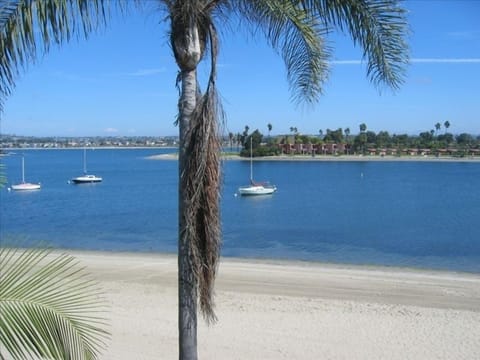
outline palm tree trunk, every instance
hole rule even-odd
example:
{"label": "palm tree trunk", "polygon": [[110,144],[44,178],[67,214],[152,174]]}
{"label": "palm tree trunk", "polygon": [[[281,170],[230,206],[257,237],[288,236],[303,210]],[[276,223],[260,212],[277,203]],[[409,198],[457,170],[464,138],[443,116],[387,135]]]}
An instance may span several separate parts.
{"label": "palm tree trunk", "polygon": [[205,50],[205,44],[210,41],[212,59],[216,59],[217,51],[217,41],[213,26],[207,20],[208,31],[198,25],[199,19],[205,20],[202,14],[193,12],[188,3],[177,2],[178,8],[173,8],[171,41],[175,57],[180,70],[178,81],[181,85],[180,93],[178,122],[180,138],[179,159],[179,233],[178,252],[179,358],[183,360],[197,360],[197,308],[199,303],[205,319],[210,322],[216,319],[213,309],[213,284],[217,270],[220,244],[220,222],[219,209],[220,165],[219,161],[220,145],[217,134],[217,97],[214,84],[215,74],[215,61],[212,60],[212,68],[206,92],[202,95],[199,89],[197,78],[197,67]]}
{"label": "palm tree trunk", "polygon": [[178,107],[179,145],[178,220],[178,304],[179,360],[197,360],[197,312],[198,286],[194,268],[191,241],[188,229],[189,189],[187,189],[186,170],[191,155],[188,150],[189,144],[189,134],[197,103],[198,90],[197,85],[197,66],[201,58],[201,50],[198,29],[189,17],[190,13],[185,13],[181,3],[177,3],[171,10],[171,43],[175,58],[180,71],[177,81],[181,86]]}
{"label": "palm tree trunk", "polygon": [[178,254],[178,300],[179,312],[178,316],[179,336],[179,359],[197,359],[197,286],[194,274],[194,270],[192,269],[190,240],[187,235],[186,226],[186,218],[187,192],[182,182],[182,178],[189,155],[186,151],[186,138],[190,123],[191,117],[196,105],[197,84],[196,77],[196,70],[191,71],[183,71],[181,75],[181,94],[179,106],[179,195],[178,203],[179,205],[179,231]]}

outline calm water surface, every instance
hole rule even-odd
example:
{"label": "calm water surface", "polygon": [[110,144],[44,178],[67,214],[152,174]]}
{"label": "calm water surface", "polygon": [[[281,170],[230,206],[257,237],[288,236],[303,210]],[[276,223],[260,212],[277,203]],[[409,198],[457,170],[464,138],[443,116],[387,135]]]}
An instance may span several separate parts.
{"label": "calm water surface", "polygon": [[[360,264],[387,265],[480,272],[480,163],[448,162],[255,162],[254,167],[255,179],[274,182],[280,190],[271,197],[245,198],[235,196],[236,189],[249,179],[249,162],[227,160],[224,164],[222,212],[224,242],[222,252],[224,256],[288,259]],[[88,171],[105,178],[101,184],[71,186],[67,181],[83,171],[83,150],[27,150],[2,158],[10,184],[21,180],[21,153],[25,155],[27,181],[42,183],[42,189],[36,192],[22,193],[0,189],[0,233],[2,241],[47,242],[58,247],[95,250],[176,252],[177,226],[177,162],[148,160],[147,156],[172,150],[140,149],[88,150]]]}

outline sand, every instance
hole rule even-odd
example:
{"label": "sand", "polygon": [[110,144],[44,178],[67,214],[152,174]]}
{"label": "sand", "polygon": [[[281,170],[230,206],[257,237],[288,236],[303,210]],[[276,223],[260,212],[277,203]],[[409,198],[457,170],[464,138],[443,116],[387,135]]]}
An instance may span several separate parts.
{"label": "sand", "polygon": [[[356,155],[343,155],[339,156],[331,155],[318,155],[314,157],[310,155],[278,155],[274,156],[256,157],[251,160],[256,161],[297,161],[344,162],[364,162],[368,161],[381,162],[446,162],[480,162],[480,156],[471,156],[461,157],[443,156],[439,157],[433,156],[400,156]],[[161,154],[148,156],[147,158],[153,160],[178,160],[178,153],[168,153],[166,154]],[[230,154],[228,155],[222,155],[222,160],[250,161],[250,158],[237,155]]]}
{"label": "sand", "polygon": [[[480,359],[480,275],[472,274],[388,268],[363,267],[294,262],[276,262],[224,259],[220,266],[216,289],[216,309],[219,320],[217,324],[209,327],[201,319],[198,331],[198,350],[200,359],[470,359]],[[110,316],[112,339],[100,359],[178,359],[177,330],[177,310],[176,257],[167,255],[79,252],[74,254],[102,286],[111,305]]]}

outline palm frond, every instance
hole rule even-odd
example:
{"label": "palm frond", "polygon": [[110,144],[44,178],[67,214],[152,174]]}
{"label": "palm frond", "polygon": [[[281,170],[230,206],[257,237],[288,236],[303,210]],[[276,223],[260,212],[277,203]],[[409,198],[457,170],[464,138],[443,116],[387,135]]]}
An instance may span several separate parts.
{"label": "palm frond", "polygon": [[96,359],[100,349],[104,348],[109,335],[106,330],[107,326],[104,316],[106,309],[106,303],[97,285],[72,256],[65,254],[54,256],[49,250],[41,249],[20,250],[9,248],[1,248],[0,256],[0,340],[9,354],[15,359],[21,359],[33,356],[52,359]]}
{"label": "palm frond", "polygon": [[18,2],[18,0],[0,0],[0,29],[3,29],[5,25],[10,18],[11,14],[16,11]]}
{"label": "palm frond", "polygon": [[18,74],[20,69],[30,62],[34,62],[40,47],[45,53],[53,43],[60,44],[71,39],[75,35],[82,33],[86,36],[92,31],[105,23],[109,3],[102,0],[0,0],[0,113],[2,112],[5,99],[11,92],[15,83],[15,78]]}
{"label": "palm frond", "polygon": [[324,84],[328,78],[328,60],[331,54],[331,50],[326,41],[324,36],[327,30],[314,14],[308,12],[293,1],[261,0],[263,1],[240,1],[234,7],[240,15],[254,26],[253,31],[261,30],[274,49],[279,51],[286,65],[288,81],[292,92],[294,102],[306,101],[308,103],[314,102],[321,93]]}
{"label": "palm frond", "polygon": [[403,81],[406,66],[409,60],[408,47],[406,40],[408,30],[406,16],[406,10],[400,6],[400,0],[300,0],[302,7],[316,13],[327,25],[331,25],[349,33],[355,43],[362,47],[364,56],[367,60],[367,74],[371,81],[377,86],[385,84],[394,89],[398,88]]}

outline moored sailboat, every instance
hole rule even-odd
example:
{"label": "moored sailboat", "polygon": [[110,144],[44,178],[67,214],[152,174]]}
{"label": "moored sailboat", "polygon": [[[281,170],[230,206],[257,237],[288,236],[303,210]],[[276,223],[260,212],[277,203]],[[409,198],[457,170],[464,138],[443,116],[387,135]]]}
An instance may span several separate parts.
{"label": "moored sailboat", "polygon": [[70,182],[74,183],[72,184],[76,184],[95,183],[102,182],[103,178],[92,174],[87,174],[86,157],[86,150],[84,147],[83,167],[84,175],[79,176],[71,179]]}
{"label": "moored sailboat", "polygon": [[240,195],[244,196],[267,195],[273,194],[277,190],[276,186],[271,184],[267,182],[255,182],[253,178],[253,154],[252,137],[250,137],[250,183],[251,184],[239,187],[238,192]]}
{"label": "moored sailboat", "polygon": [[39,183],[30,183],[25,181],[25,167],[24,156],[22,156],[22,182],[18,184],[11,185],[11,189],[16,191],[37,190],[41,189],[41,184]]}

